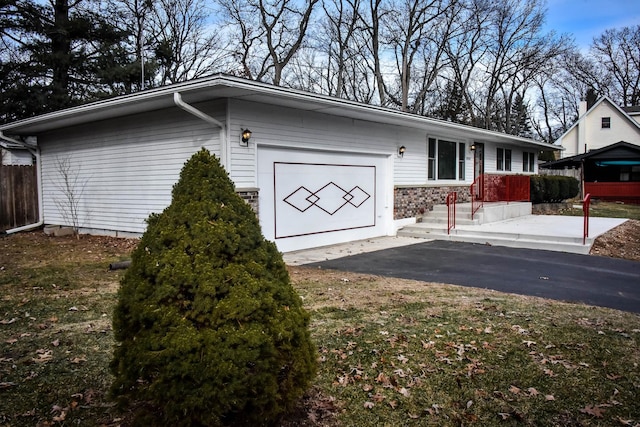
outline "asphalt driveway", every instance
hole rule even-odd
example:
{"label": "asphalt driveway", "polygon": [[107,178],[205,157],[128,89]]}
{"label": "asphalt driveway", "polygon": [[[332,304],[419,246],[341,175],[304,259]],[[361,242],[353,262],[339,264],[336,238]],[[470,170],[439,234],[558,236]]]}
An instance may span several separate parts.
{"label": "asphalt driveway", "polygon": [[640,313],[640,262],[577,254],[444,241],[432,241],[355,255],[306,265],[339,270],[418,280],[428,282],[435,282],[490,289],[499,291],[613,308],[626,311]]}

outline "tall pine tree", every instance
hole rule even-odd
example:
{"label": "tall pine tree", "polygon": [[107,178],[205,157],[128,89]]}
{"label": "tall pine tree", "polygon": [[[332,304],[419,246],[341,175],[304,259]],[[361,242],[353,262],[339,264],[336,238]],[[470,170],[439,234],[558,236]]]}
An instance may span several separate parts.
{"label": "tall pine tree", "polygon": [[0,3],[0,28],[4,49],[0,53],[0,76],[2,80],[0,111],[0,120],[5,122],[60,109],[123,91],[117,88],[137,77],[136,70],[132,69],[127,51],[123,47],[129,35],[112,25],[114,16],[104,15],[105,11],[96,10],[97,5],[89,0],[49,0],[48,4],[29,0]]}

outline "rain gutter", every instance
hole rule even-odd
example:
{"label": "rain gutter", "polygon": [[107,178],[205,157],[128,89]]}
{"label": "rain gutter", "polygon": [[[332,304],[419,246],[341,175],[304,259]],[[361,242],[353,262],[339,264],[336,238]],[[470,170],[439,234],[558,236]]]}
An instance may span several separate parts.
{"label": "rain gutter", "polygon": [[173,92],[173,99],[176,106],[202,120],[216,127],[220,127],[221,162],[225,169],[229,172],[229,159],[227,146],[226,129],[226,125],[222,122],[221,122],[189,104],[183,101],[181,94],[178,92]]}

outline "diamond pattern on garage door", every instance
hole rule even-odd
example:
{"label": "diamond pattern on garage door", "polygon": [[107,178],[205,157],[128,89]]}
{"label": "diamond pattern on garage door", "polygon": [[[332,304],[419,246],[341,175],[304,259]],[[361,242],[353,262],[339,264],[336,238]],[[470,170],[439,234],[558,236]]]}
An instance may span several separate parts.
{"label": "diamond pattern on garage door", "polygon": [[349,204],[357,208],[372,196],[357,185],[350,190],[345,190],[333,182],[329,182],[318,190],[313,192],[303,186],[301,186],[283,200],[285,202],[302,212],[314,206],[320,209],[330,215],[334,214],[347,204]]}
{"label": "diamond pattern on garage door", "polygon": [[356,229],[376,226],[376,165],[359,165],[273,162],[274,182],[274,235],[276,239]]}

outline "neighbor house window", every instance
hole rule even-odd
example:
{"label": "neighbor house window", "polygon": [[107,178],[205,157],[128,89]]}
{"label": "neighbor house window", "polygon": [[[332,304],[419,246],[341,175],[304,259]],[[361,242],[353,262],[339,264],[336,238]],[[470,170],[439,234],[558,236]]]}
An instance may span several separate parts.
{"label": "neighbor house window", "polygon": [[465,180],[464,171],[465,167],[464,162],[465,148],[465,144],[451,141],[434,138],[428,138],[428,180],[453,180],[458,179]]}
{"label": "neighbor house window", "polygon": [[529,152],[523,152],[523,172],[535,172],[535,153]]}
{"label": "neighbor house window", "polygon": [[512,153],[510,149],[497,148],[497,160],[496,169],[502,171],[511,171],[511,155]]}
{"label": "neighbor house window", "polygon": [[611,128],[611,118],[609,117],[602,117],[602,123],[601,127],[604,129],[607,128],[605,129]]}

